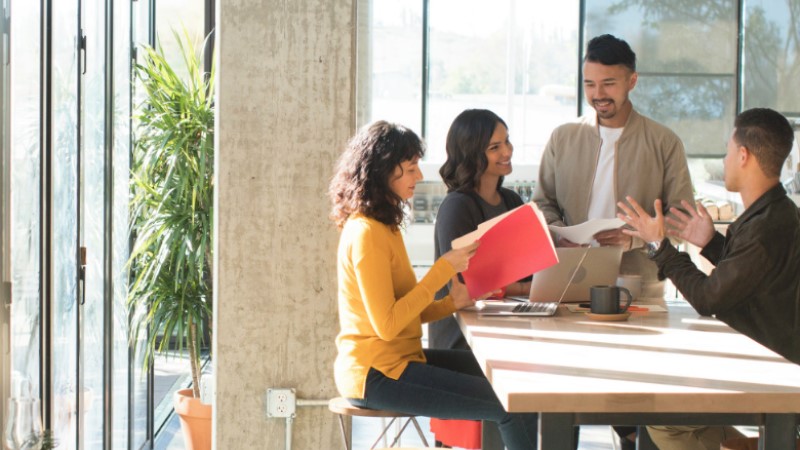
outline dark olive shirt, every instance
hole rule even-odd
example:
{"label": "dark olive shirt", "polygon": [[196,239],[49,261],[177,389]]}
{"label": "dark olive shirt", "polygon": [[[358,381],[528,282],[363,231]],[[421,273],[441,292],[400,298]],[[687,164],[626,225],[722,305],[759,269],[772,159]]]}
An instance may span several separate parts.
{"label": "dark olive shirt", "polygon": [[779,183],[759,198],[728,228],[726,236],[717,233],[702,250],[701,255],[717,267],[707,276],[694,265],[686,253],[679,252],[670,245],[663,245],[653,258],[659,269],[659,278],[668,277],[691,305],[701,314],[715,316],[733,328],[796,363],[800,364],[800,211]]}

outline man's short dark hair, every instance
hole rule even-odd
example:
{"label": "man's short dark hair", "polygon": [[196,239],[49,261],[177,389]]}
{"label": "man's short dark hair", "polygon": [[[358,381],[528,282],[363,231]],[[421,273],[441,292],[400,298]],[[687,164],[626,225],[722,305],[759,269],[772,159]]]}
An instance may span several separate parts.
{"label": "man's short dark hair", "polygon": [[608,34],[604,34],[591,39],[587,45],[586,54],[584,58],[584,62],[593,62],[605,65],[624,65],[632,72],[636,72],[636,56],[627,42],[612,35]]}
{"label": "man's short dark hair", "polygon": [[782,165],[791,151],[794,138],[794,132],[789,122],[783,115],[769,108],[754,108],[741,112],[735,119],[734,141],[739,145],[744,147],[753,154],[766,175],[770,177],[779,177]]}

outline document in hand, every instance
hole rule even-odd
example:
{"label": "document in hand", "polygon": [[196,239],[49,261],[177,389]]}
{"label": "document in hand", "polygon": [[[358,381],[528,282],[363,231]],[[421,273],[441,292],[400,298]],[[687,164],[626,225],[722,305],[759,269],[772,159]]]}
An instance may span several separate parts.
{"label": "document in hand", "polygon": [[481,242],[474,256],[470,259],[468,269],[462,275],[470,296],[474,298],[498,289],[527,276],[551,266],[558,262],[554,246],[543,215],[534,203],[528,203],[480,224],[477,230],[452,241],[452,248],[461,248],[477,240]]}
{"label": "document in hand", "polygon": [[609,219],[593,219],[577,225],[561,227],[553,225],[548,226],[550,231],[577,244],[588,244],[592,241],[595,234],[602,231],[609,230],[622,227],[626,223],[618,218],[613,218]]}

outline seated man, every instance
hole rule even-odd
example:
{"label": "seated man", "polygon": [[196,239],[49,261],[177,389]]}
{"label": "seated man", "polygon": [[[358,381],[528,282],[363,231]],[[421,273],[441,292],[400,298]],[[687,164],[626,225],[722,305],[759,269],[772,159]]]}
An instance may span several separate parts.
{"label": "seated man", "polygon": [[[634,200],[627,196],[628,204],[617,203],[624,214],[617,215],[632,228],[625,233],[642,238],[649,248],[649,256],[658,266],[660,278],[669,278],[689,303],[701,314],[715,316],[730,326],[793,362],[800,363],[800,228],[800,213],[797,206],[787,195],[779,179],[782,164],[791,151],[794,135],[788,120],[774,110],[758,108],[742,112],[737,116],[724,161],[724,179],[727,190],[740,193],[745,210],[729,227],[726,237],[715,231],[711,219],[702,204],[693,209],[687,202],[683,204],[689,214],[670,208],[674,217],[665,218],[671,229],[665,231],[660,199],[655,201],[655,217],[651,216]],[[660,449],[719,449],[720,441],[732,437],[733,429],[712,427],[649,427],[649,432]],[[708,276],[698,269],[687,254],[676,250],[665,237],[667,233],[689,242],[702,249],[701,255],[716,266]]]}

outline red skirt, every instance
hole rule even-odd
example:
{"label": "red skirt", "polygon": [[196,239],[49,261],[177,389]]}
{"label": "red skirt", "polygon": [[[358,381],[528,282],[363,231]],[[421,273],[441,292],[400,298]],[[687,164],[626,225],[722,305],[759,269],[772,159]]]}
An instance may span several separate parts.
{"label": "red skirt", "polygon": [[481,422],[470,420],[447,420],[432,418],[430,420],[430,430],[434,435],[436,440],[448,446],[469,449],[481,450]]}

